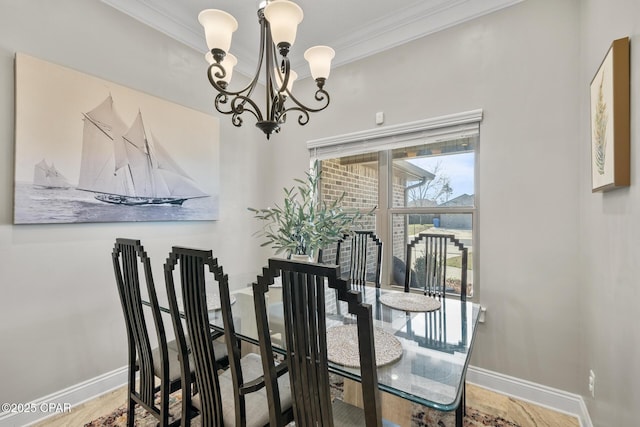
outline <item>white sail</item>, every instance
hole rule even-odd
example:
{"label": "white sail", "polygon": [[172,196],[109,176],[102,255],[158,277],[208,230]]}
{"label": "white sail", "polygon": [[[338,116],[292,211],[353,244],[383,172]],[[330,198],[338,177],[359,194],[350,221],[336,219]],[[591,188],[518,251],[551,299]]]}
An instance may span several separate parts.
{"label": "white sail", "polygon": [[71,186],[66,178],[56,169],[54,164],[48,165],[44,159],[34,166],[34,175],[33,184],[40,187],[49,188],[70,188]]}
{"label": "white sail", "polygon": [[164,184],[169,196],[176,197],[205,197],[209,196],[201,190],[196,183],[170,156],[158,140],[156,136],[152,134],[155,159],[156,182],[161,180]]}
{"label": "white sail", "polygon": [[123,137],[129,171],[130,172],[135,196],[140,197],[160,197],[155,188],[153,180],[151,157],[150,149],[145,131],[141,113],[139,111],[135,120]]}
{"label": "white sail", "polygon": [[83,143],[78,189],[109,194],[133,195],[126,168],[127,161],[122,136],[126,130],[126,125],[113,109],[113,101],[110,94],[102,103],[89,112],[84,114]]}
{"label": "white sail", "polygon": [[148,137],[140,111],[129,130],[114,111],[112,99],[110,95],[103,103],[85,115],[83,150],[79,189],[102,193],[95,198],[109,203],[134,205],[139,204],[181,204],[189,198],[208,197],[196,184],[176,163],[159,144]]}

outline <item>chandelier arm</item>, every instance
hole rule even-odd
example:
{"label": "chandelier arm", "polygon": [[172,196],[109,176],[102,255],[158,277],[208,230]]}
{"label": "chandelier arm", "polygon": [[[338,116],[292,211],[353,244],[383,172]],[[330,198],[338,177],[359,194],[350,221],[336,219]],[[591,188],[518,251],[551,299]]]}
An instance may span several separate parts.
{"label": "chandelier arm", "polygon": [[[210,83],[219,93],[229,96],[237,96],[243,94],[244,92],[248,92],[246,96],[250,96],[257,82],[257,78],[254,78],[247,86],[240,90],[236,91],[230,91],[218,84],[212,76],[212,69],[216,68],[223,71],[225,73],[222,77],[226,76],[226,72],[223,66],[215,63],[210,65],[207,75]],[[220,78],[218,73],[216,72],[215,76]]]}
{"label": "chandelier arm", "polygon": [[308,112],[319,112],[327,108],[330,103],[330,97],[328,93],[323,89],[318,89],[315,94],[314,98],[319,102],[324,102],[324,104],[317,108],[312,108],[307,106],[301,102],[288,90],[286,90],[287,95],[287,99],[291,99],[299,108],[304,110]]}
{"label": "chandelier arm", "polygon": [[[278,67],[279,72],[281,73],[282,79],[282,83],[280,87],[277,86],[277,84],[273,84],[274,88],[278,94],[283,94],[288,92],[287,88],[290,78],[290,63],[289,58],[285,56],[282,59],[281,63]],[[273,70],[269,70],[272,74],[271,80],[276,83],[280,80],[276,79]],[[274,45],[272,49],[272,54],[273,58],[277,58],[276,49]]]}
{"label": "chandelier arm", "polygon": [[[241,95],[237,95],[232,98],[230,103],[229,98],[226,94],[218,94],[215,99],[215,104],[216,110],[223,114],[229,115],[233,115],[233,117],[237,117],[241,123],[242,119],[238,117],[246,111],[250,112],[258,121],[262,120],[262,115],[256,104],[248,97]],[[223,109],[222,105],[225,105],[228,104],[229,109]],[[249,108],[244,104],[249,103]]]}
{"label": "chandelier arm", "polygon": [[[222,87],[218,85],[215,81],[212,76],[213,74],[218,80],[222,80],[225,76],[226,78],[227,73],[224,67],[219,63],[213,62],[209,67],[207,73],[208,78],[211,84],[218,88],[222,89]],[[214,72],[214,68],[218,70]]]}
{"label": "chandelier arm", "polygon": [[[247,96],[239,95],[231,101],[232,110],[238,114],[241,114],[246,111],[250,112],[258,121],[263,121],[263,116],[259,108],[256,103]],[[252,107],[248,109],[245,104],[249,103],[248,104]]]}
{"label": "chandelier arm", "polygon": [[234,111],[230,110],[223,110],[220,104],[227,104],[228,102],[228,96],[222,92],[215,96],[214,105],[217,111],[224,114],[230,114]]}
{"label": "chandelier arm", "polygon": [[220,93],[216,96],[214,104],[217,111],[223,114],[228,115],[232,115],[232,124],[236,127],[241,127],[243,123],[243,119],[240,116],[241,113],[237,113],[229,104],[229,110],[223,109],[221,104],[227,104],[228,100],[228,95]]}
{"label": "chandelier arm", "polygon": [[[265,32],[264,36],[265,40],[264,49],[266,57],[265,72],[265,96],[266,110],[265,115],[271,122],[278,123],[282,123],[279,118],[283,115],[284,109],[284,103],[286,100],[285,92],[290,78],[290,66],[289,59],[286,55],[288,47],[283,55],[283,50],[280,50],[281,56],[280,63],[278,63],[278,50],[272,38],[269,23],[265,20]],[[281,86],[277,84],[283,79]]]}
{"label": "chandelier arm", "polygon": [[[233,109],[231,105],[232,104],[227,105],[225,105],[229,103],[229,98],[226,94],[220,93],[216,96],[214,104],[217,111],[223,114],[227,115],[236,113]],[[227,106],[229,108],[227,109],[223,109],[223,106]]]}
{"label": "chandelier arm", "polygon": [[[268,29],[266,23],[266,19],[264,16],[262,8],[258,12],[260,31],[259,55],[254,76],[249,84],[245,88],[235,94],[240,95],[241,93],[248,92],[244,95],[247,99],[250,97],[258,82],[259,77],[261,68],[264,60],[264,50],[265,37],[269,38],[268,37]],[[257,110],[260,111],[255,104],[256,103],[251,102]]]}
{"label": "chandelier arm", "polygon": [[286,109],[282,111],[281,117],[279,121],[283,124],[286,120],[286,113],[296,111],[300,113],[298,117],[298,124],[303,126],[307,124],[309,121],[309,112],[306,110],[302,108],[298,107],[292,107]]}

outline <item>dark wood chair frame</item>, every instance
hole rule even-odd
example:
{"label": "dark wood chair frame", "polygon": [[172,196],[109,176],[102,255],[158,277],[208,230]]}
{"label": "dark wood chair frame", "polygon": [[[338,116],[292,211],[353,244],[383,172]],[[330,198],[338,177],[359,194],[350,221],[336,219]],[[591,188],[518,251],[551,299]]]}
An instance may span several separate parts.
{"label": "dark wood chair frame", "polygon": [[417,246],[425,244],[425,282],[422,290],[425,295],[440,297],[444,297],[446,293],[446,263],[448,242],[452,242],[460,251],[461,255],[461,286],[460,299],[464,302],[467,298],[467,281],[468,249],[452,234],[420,233],[406,245],[406,252],[405,293],[410,291],[411,278],[415,273],[411,266],[411,256]]}
{"label": "dark wood chair frame", "polygon": [[[405,292],[410,292],[411,276],[415,273],[411,267],[411,257],[413,252],[418,245],[425,244],[425,282],[422,290],[425,295],[439,298],[444,306],[437,312],[427,313],[425,319],[429,318],[428,323],[432,325],[441,320],[446,304],[446,266],[448,242],[452,242],[459,250],[461,254],[461,285],[460,300],[465,303],[467,299],[467,283],[468,249],[452,234],[420,233],[406,245],[406,255]],[[467,336],[466,323],[466,305],[461,311],[462,339],[459,344],[448,344],[446,338],[446,330],[432,330],[426,329],[424,340],[418,340],[419,345],[445,352],[451,352],[464,350]],[[456,408],[456,426],[461,427],[466,410],[466,386],[463,379],[460,405]]]}
{"label": "dark wood chair frame", "polygon": [[[116,281],[124,314],[128,341],[128,357],[127,426],[134,426],[135,404],[139,405],[159,420],[160,426],[178,425],[179,419],[169,425],[169,394],[182,388],[189,390],[189,383],[183,383],[179,380],[173,382],[169,382],[169,353],[166,334],[159,306],[152,274],[150,260],[139,240],[117,238],[112,254],[112,258]],[[143,308],[138,264],[142,266],[158,343],[159,366],[161,366],[161,374],[154,371],[154,350],[151,345]],[[136,374],[139,370],[139,390],[136,390]],[[156,407],[155,398],[158,391],[160,395],[160,403]],[[161,381],[157,387],[155,381],[157,375]]]}
{"label": "dark wood chair frame", "polygon": [[339,300],[347,302],[349,312],[356,316],[358,332],[365,423],[367,427],[382,426],[382,421],[373,338],[372,306],[362,303],[361,293],[351,289],[347,281],[340,278],[340,268],[336,265],[328,265],[271,258],[253,286],[253,290],[260,347],[266,380],[266,390],[270,404],[270,426],[284,426],[281,414],[277,380],[277,366],[272,358],[264,356],[273,353],[265,295],[276,276],[282,276],[286,353],[291,383],[295,423],[297,427],[333,426],[333,416],[329,385],[329,372],[327,354],[324,292],[326,278],[329,288],[336,289]]}
{"label": "dark wood chair frame", "polygon": [[348,278],[351,283],[356,286],[365,286],[367,279],[369,257],[368,252],[369,242],[374,245],[375,258],[374,263],[375,268],[374,273],[374,282],[376,287],[380,287],[381,270],[383,243],[373,231],[356,230],[350,235],[346,235],[340,240],[337,243],[335,264],[341,265],[341,247],[349,240],[351,247],[349,255],[350,269]]}
{"label": "dark wood chair frame", "polygon": [[[245,427],[247,410],[253,410],[245,406],[245,396],[264,387],[264,378],[260,377],[246,383],[243,377],[239,339],[236,335],[232,316],[228,278],[210,250],[201,250],[174,246],[164,266],[167,291],[172,318],[181,355],[182,377],[183,384],[191,383],[189,361],[185,354],[188,350],[182,320],[183,312],[191,345],[191,357],[195,366],[195,374],[200,396],[200,407],[201,425],[209,427],[223,427],[223,397],[221,393],[215,354],[211,338],[211,331],[206,300],[205,284],[206,268],[214,275],[219,287],[224,334],[233,381],[235,413],[234,426]],[[179,265],[180,285],[184,307],[178,307],[173,274],[175,267]],[[182,419],[192,418],[197,414],[190,412],[191,408],[190,396],[182,400],[183,412],[190,414]],[[287,371],[281,369],[281,374]]]}

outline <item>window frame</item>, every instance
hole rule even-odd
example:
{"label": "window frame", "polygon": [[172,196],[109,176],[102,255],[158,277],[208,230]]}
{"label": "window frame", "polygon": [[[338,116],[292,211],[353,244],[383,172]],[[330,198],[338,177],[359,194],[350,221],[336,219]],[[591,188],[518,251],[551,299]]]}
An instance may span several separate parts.
{"label": "window frame", "polygon": [[[412,122],[308,141],[306,146],[309,150],[311,162],[343,157],[351,155],[377,152],[379,176],[378,185],[378,196],[379,204],[376,210],[376,233],[381,239],[386,247],[393,247],[392,227],[393,215],[402,214],[460,213],[472,215],[473,258],[471,274],[474,292],[470,300],[477,300],[480,294],[479,271],[479,190],[480,126],[483,116],[482,109],[469,111]],[[478,139],[474,152],[474,206],[464,207],[393,207],[392,198],[393,165],[392,154],[393,149],[431,143],[476,135]],[[392,275],[393,251],[383,250],[382,287],[390,287]]]}

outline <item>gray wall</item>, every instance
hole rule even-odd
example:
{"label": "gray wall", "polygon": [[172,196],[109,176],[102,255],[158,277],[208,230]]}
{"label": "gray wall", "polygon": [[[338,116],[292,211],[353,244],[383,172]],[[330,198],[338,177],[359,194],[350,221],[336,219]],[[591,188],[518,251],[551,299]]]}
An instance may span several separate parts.
{"label": "gray wall", "polygon": [[205,112],[212,112],[213,95],[206,78],[204,61],[202,55],[127,17],[96,0],[30,0],[24,1],[0,0],[0,148],[3,154],[0,158],[0,358],[0,402],[27,402],[124,366],[126,362],[126,339],[122,314],[114,282],[110,256],[115,238],[120,236],[141,238],[154,262],[156,279],[162,284],[161,265],[172,245],[212,248],[229,274],[232,285],[243,286],[253,279],[266,259],[252,234],[257,228],[245,207],[264,203],[265,179],[260,160],[269,148],[259,140],[253,127],[238,130],[221,121],[220,174],[221,186],[220,221],[186,222],[47,225],[12,226],[14,134],[14,54],[22,52],[124,85]]}
{"label": "gray wall", "polygon": [[[480,259],[480,302],[488,307],[487,322],[480,328],[472,362],[477,366],[576,393],[586,393],[586,378],[577,362],[580,358],[578,283],[577,219],[578,200],[579,100],[582,89],[576,74],[579,67],[579,1],[529,0],[506,9],[366,59],[333,70],[326,86],[333,99],[328,110],[312,117],[306,130],[290,126],[273,140],[274,155],[284,152],[298,165],[307,163],[304,141],[372,128],[376,111],[385,111],[386,126],[480,108],[484,110],[479,149]],[[290,168],[279,172],[283,176],[292,174]]]}
{"label": "gray wall", "polygon": [[[580,287],[578,296],[582,310],[580,332],[584,350],[581,356],[583,368],[579,374],[579,380],[586,385],[589,369],[593,369],[596,375],[595,400],[585,391],[585,399],[595,426],[638,426],[638,404],[640,400],[640,323],[638,319],[640,295],[640,251],[637,246],[640,241],[640,189],[638,175],[640,168],[640,156],[638,151],[640,115],[640,46],[640,3],[636,0],[584,0],[582,4],[581,58],[580,71],[581,102],[579,159],[580,169],[580,207],[579,211],[580,229]],[[631,37],[631,187],[602,194],[591,194],[589,85],[613,39]]]}

